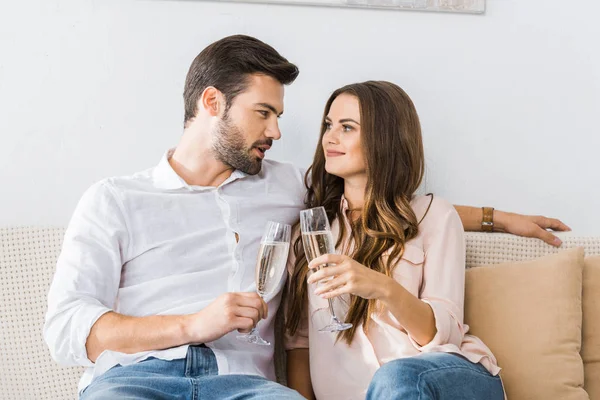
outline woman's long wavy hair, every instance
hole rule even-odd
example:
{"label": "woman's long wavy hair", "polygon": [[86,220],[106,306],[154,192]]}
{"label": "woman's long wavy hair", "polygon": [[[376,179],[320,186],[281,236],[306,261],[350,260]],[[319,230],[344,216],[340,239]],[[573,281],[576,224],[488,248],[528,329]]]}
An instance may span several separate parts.
{"label": "woman's long wavy hair", "polygon": [[[418,221],[409,203],[423,179],[425,165],[420,123],[414,104],[406,93],[395,84],[383,81],[368,81],[342,87],[334,92],[326,103],[319,141],[312,164],[305,176],[305,183],[308,190],[305,202],[307,208],[324,206],[330,221],[342,219],[341,198],[344,191],[344,179],[326,172],[324,151],[321,142],[326,129],[325,119],[334,100],[341,94],[350,94],[358,99],[360,108],[361,141],[367,176],[364,206],[358,219],[353,222],[352,238],[356,245],[351,257],[367,267],[391,277],[396,263],[402,256],[405,242],[417,236]],[[307,316],[302,312],[307,305],[307,262],[301,240],[299,237],[293,245],[296,261],[288,292],[286,330],[292,336],[298,328],[300,319]],[[358,327],[363,326],[367,329],[372,313],[377,310],[376,300],[368,300],[352,295],[346,321],[352,323],[352,328],[338,333],[338,338],[350,344]],[[340,233],[336,247],[340,246],[345,234],[344,224],[340,222]],[[383,257],[384,253],[390,249],[389,257]]]}

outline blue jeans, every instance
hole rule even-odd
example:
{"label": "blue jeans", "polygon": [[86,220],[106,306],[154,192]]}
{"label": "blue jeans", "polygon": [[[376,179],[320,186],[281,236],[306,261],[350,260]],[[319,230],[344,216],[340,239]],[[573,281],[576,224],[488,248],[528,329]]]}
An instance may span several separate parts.
{"label": "blue jeans", "polygon": [[446,353],[424,353],[414,357],[395,360],[383,365],[375,374],[369,386],[366,398],[368,400],[392,399],[415,400],[504,400],[504,393],[501,381],[499,376],[493,376],[480,364],[474,364],[460,356]]}
{"label": "blue jeans", "polygon": [[153,358],[131,365],[114,367],[95,379],[81,394],[80,400],[170,399],[192,400],[203,399],[221,399],[225,400],[244,399],[293,400],[304,399],[297,392],[279,384],[258,376],[246,375],[219,375],[216,361],[213,351],[206,347],[190,346],[186,358],[170,361]]}

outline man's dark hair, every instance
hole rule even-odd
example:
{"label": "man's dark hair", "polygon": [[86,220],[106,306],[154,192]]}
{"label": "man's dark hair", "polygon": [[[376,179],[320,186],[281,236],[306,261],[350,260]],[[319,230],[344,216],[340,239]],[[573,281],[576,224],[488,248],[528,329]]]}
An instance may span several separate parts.
{"label": "man's dark hair", "polygon": [[185,125],[196,116],[197,110],[197,102],[205,89],[211,85],[223,93],[226,98],[226,111],[236,96],[242,93],[247,87],[250,74],[262,74],[272,77],[284,85],[290,84],[295,80],[299,73],[297,66],[291,63],[277,52],[274,48],[255,38],[244,35],[234,35],[222,39],[213,43],[204,49],[194,60],[191,65],[186,78],[184,92],[185,116],[184,121]]}

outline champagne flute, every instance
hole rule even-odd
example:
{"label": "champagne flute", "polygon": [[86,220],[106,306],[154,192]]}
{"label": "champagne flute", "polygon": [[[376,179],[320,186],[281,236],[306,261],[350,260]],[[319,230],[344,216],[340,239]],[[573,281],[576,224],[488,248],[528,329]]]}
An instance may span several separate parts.
{"label": "champagne flute", "polygon": [[[324,207],[317,207],[301,211],[300,215],[302,239],[303,245],[307,259],[309,263],[314,259],[322,255],[335,253],[335,248],[329,222]],[[341,322],[336,316],[333,305],[333,299],[329,298],[328,302],[331,319],[330,324],[319,330],[322,332],[333,332],[342,331],[351,328],[353,324]],[[327,265],[323,265],[316,269],[327,267]]]}
{"label": "champagne flute", "polygon": [[[256,285],[257,292],[263,299],[268,296],[272,295],[277,289],[281,280],[282,276],[285,272],[289,250],[291,231],[291,225],[270,221],[268,221],[265,232],[262,238],[258,255],[255,273]],[[237,339],[250,343],[267,346],[272,344],[264,339],[260,336],[256,326],[249,333],[237,336]]]}

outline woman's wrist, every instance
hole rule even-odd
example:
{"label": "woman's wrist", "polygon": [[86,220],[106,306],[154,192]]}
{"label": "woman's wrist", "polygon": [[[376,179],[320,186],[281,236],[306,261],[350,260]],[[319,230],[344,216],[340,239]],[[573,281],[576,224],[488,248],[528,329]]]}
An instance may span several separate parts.
{"label": "woman's wrist", "polygon": [[493,218],[494,222],[494,231],[497,232],[505,232],[506,224],[506,222],[509,217],[509,213],[497,210],[494,210]]}
{"label": "woman's wrist", "polygon": [[386,279],[382,285],[380,285],[380,293],[377,299],[386,305],[386,306],[391,303],[398,304],[403,301],[403,297],[405,290],[397,281],[392,278],[385,276]]}

